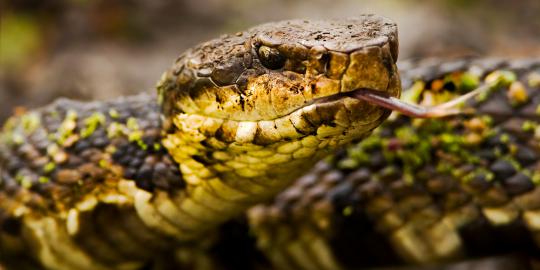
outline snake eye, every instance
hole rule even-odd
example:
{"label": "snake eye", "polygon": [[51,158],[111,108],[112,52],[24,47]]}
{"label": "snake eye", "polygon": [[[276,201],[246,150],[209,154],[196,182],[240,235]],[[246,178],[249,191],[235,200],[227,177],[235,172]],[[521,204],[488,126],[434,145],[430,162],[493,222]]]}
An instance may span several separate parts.
{"label": "snake eye", "polygon": [[277,49],[265,46],[261,46],[258,50],[258,55],[261,62],[266,68],[273,69],[279,69],[283,67],[285,63],[285,57],[281,55],[279,51]]}

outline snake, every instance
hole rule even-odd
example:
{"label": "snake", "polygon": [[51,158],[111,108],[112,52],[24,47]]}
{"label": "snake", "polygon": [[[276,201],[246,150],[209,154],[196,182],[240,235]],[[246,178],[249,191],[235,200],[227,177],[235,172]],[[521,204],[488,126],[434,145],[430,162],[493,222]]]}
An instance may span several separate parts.
{"label": "snake", "polygon": [[[277,269],[336,269],[363,266],[442,262],[468,255],[458,230],[470,224],[501,226],[520,222],[534,234],[539,229],[535,183],[539,183],[538,104],[538,73],[531,72],[540,61],[507,67],[510,71],[498,71],[499,66],[483,69],[466,60],[435,73],[416,68],[425,64],[412,64],[397,72],[398,43],[396,23],[376,15],[364,15],[352,18],[329,20],[292,20],[264,24],[200,44],[182,53],[158,81],[156,94],[143,94],[106,101],[84,102],[61,99],[41,109],[16,114],[6,122],[0,136],[0,259],[10,269],[240,269],[226,266],[234,257],[252,269],[273,266]],[[454,116],[455,111],[440,106],[448,121],[390,116],[392,109],[415,116],[431,117],[442,110],[425,111],[398,101],[402,88],[412,88],[412,102],[437,108],[436,101],[448,102],[476,88],[484,90],[466,105],[475,112]],[[239,226],[257,240],[255,250],[265,262],[256,262],[232,251],[243,241],[223,232],[224,227]],[[485,148],[495,151],[490,157],[471,155]],[[217,245],[232,256],[211,254]],[[394,261],[372,262],[375,253]],[[501,122],[510,123],[510,131],[498,129]],[[386,244],[387,252],[375,249]],[[366,260],[356,258],[367,251]]]}

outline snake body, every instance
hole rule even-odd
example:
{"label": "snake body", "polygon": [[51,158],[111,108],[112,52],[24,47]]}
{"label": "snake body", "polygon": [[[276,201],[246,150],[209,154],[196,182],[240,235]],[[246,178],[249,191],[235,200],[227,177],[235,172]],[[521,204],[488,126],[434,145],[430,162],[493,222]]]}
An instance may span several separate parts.
{"label": "snake body", "polygon": [[356,90],[366,88],[399,98],[401,86],[395,64],[397,57],[397,26],[388,19],[371,15],[351,19],[319,21],[287,21],[261,25],[246,31],[205,42],[183,53],[163,76],[157,86],[157,96],[143,95],[106,102],[84,103],[62,100],[44,108],[13,117],[6,123],[2,133],[0,149],[0,256],[12,260],[19,269],[24,261],[18,259],[19,254],[32,258],[46,269],[159,269],[162,258],[172,256],[185,268],[190,268],[198,256],[191,254],[211,241],[211,234],[220,224],[242,213],[251,206],[270,199],[307,171],[318,161],[342,146],[365,137],[389,115],[389,110],[348,96]]}
{"label": "snake body", "polygon": [[[343,269],[412,263],[433,263],[521,249],[534,255],[540,238],[539,160],[540,152],[540,60],[520,62],[502,61],[409,62],[401,66],[401,82],[396,68],[397,36],[395,23],[370,14],[353,19],[326,21],[289,21],[267,24],[207,42],[184,52],[158,82],[158,95],[144,94],[110,101],[85,103],[62,99],[44,108],[12,117],[5,125],[0,142],[0,261],[5,260],[10,269],[161,269],[212,269],[267,268],[268,262],[276,269]],[[403,86],[408,100],[426,105],[439,103],[499,77],[505,81],[466,105],[474,113],[440,120],[413,120],[395,115],[369,137],[361,141],[388,116],[390,111],[348,96],[357,89],[367,88],[398,97]],[[232,222],[224,226],[241,226],[241,237],[221,226],[260,202],[266,202],[246,211],[251,237],[267,260],[256,261],[238,253],[256,254],[255,246],[239,244],[249,236],[245,226]],[[222,255],[231,253],[242,262],[233,265]],[[220,254],[214,258],[216,244]]]}

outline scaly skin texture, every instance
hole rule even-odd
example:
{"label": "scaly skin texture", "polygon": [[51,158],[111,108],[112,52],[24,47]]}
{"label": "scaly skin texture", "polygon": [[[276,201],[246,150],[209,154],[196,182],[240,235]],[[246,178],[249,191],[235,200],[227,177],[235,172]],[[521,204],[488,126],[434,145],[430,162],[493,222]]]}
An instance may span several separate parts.
{"label": "scaly skin texture", "polygon": [[349,142],[364,138],[389,115],[389,110],[346,96],[358,88],[367,88],[399,98],[401,86],[395,63],[397,56],[397,32],[395,23],[381,17],[367,15],[351,19],[323,21],[287,21],[261,25],[244,32],[212,40],[184,52],[157,85],[158,97],[145,95],[108,102],[86,104],[69,101],[60,101],[48,107],[16,116],[7,122],[2,132],[0,145],[0,255],[21,268],[20,253],[34,259],[46,269],[123,269],[160,268],[162,257],[173,256],[187,269],[216,267],[197,260],[197,251],[213,240],[209,236],[218,225],[244,212],[248,207],[271,198],[325,156]]}
{"label": "scaly skin texture", "polygon": [[[424,105],[436,104],[462,94],[482,83],[503,77],[506,82],[466,104],[465,108],[473,109],[470,115],[428,120],[415,119],[394,115],[365,140],[317,165],[313,171],[301,178],[267,205],[255,207],[249,211],[249,221],[258,246],[278,269],[357,269],[362,267],[393,266],[405,264],[434,264],[472,257],[521,252],[537,257],[540,243],[540,124],[540,58],[526,61],[491,60],[430,61],[405,63],[401,66],[405,98]],[[526,260],[521,267],[513,261],[511,269],[529,269]],[[471,269],[494,269],[495,265],[486,264],[485,268],[466,268]],[[508,269],[508,263],[501,262],[498,269]]]}

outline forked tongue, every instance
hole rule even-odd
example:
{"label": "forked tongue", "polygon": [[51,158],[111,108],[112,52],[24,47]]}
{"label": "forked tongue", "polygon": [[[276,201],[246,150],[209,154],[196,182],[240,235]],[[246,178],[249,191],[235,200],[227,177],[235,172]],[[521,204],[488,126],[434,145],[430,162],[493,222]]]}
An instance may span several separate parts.
{"label": "forked tongue", "polygon": [[391,96],[379,91],[368,89],[359,89],[351,93],[351,97],[366,101],[373,104],[398,112],[409,117],[422,118],[440,118],[460,114],[470,113],[472,111],[459,107],[467,101],[474,97],[487,92],[501,85],[510,84],[515,78],[509,80],[508,76],[504,76],[505,74],[502,75],[483,84],[474,90],[444,103],[433,106],[423,106],[416,104],[407,102]]}

